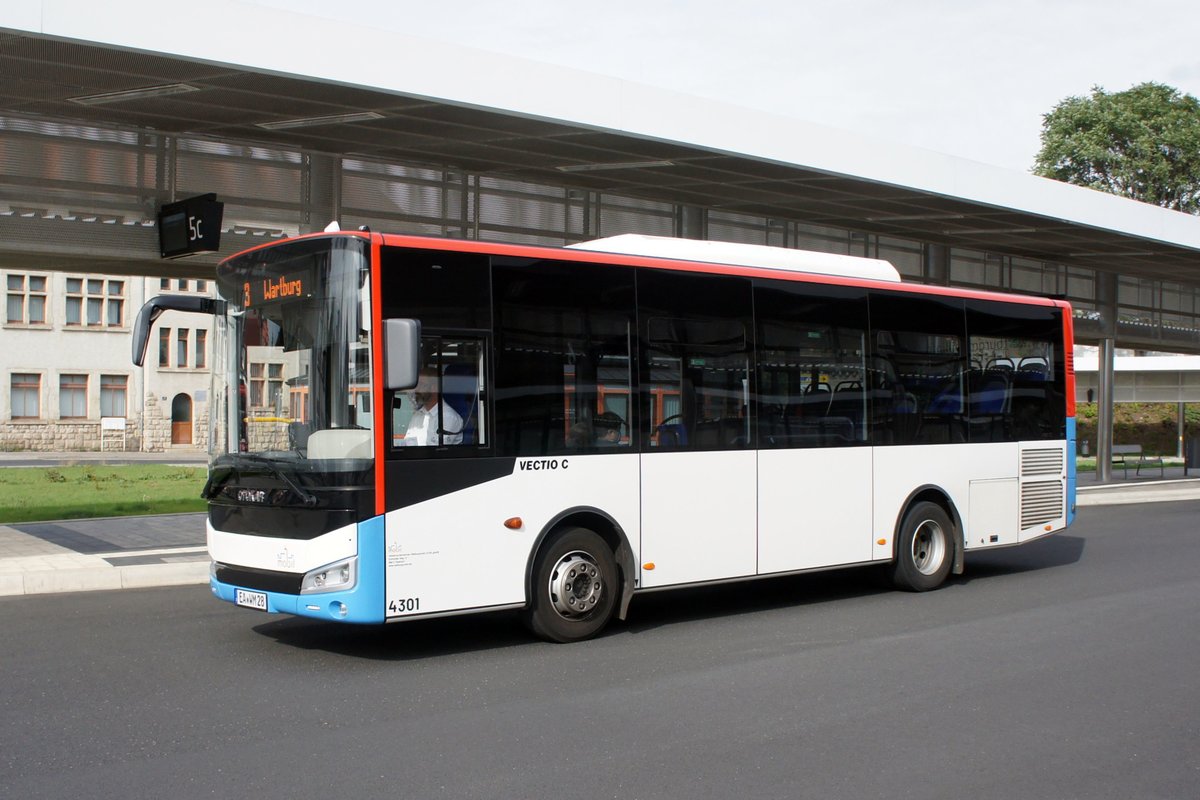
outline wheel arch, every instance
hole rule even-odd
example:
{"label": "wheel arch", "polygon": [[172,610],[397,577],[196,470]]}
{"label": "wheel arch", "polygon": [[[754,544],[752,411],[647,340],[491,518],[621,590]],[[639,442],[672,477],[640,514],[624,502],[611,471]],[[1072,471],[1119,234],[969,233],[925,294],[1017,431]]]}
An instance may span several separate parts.
{"label": "wheel arch", "polygon": [[918,502],[927,501],[939,505],[947,514],[957,530],[952,538],[954,550],[951,571],[955,575],[963,574],[964,569],[965,533],[962,518],[949,493],[941,487],[933,484],[925,484],[913,490],[901,505],[894,523],[892,538],[893,562],[897,557],[902,524],[910,509]]}
{"label": "wheel arch", "polygon": [[556,515],[546,523],[538,534],[528,556],[525,572],[526,605],[532,602],[530,592],[535,565],[539,554],[547,542],[557,531],[569,527],[581,527],[592,531],[601,537],[611,548],[620,574],[621,590],[617,610],[617,617],[624,621],[635,587],[636,571],[632,548],[623,527],[610,515],[599,509],[587,506],[580,506],[567,509]]}

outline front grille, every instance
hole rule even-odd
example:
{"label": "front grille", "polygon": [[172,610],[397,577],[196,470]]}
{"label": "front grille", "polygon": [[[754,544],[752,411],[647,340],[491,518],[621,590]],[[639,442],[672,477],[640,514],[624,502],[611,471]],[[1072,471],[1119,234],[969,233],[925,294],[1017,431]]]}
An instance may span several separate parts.
{"label": "front grille", "polygon": [[215,575],[219,582],[247,589],[296,595],[300,593],[303,574],[235,567],[217,562],[215,566]]}

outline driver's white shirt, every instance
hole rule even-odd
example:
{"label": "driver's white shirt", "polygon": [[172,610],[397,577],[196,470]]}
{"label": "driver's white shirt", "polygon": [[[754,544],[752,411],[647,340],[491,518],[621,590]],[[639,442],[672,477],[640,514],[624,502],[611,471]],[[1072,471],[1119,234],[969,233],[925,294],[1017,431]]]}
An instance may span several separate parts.
{"label": "driver's white shirt", "polygon": [[[423,446],[439,444],[437,435],[438,423],[437,407],[430,409],[421,408],[414,411],[406,429],[403,442],[404,446]],[[445,445],[461,444],[462,440],[463,421],[460,415],[443,400],[438,403],[441,409],[441,427],[443,432],[440,444]]]}

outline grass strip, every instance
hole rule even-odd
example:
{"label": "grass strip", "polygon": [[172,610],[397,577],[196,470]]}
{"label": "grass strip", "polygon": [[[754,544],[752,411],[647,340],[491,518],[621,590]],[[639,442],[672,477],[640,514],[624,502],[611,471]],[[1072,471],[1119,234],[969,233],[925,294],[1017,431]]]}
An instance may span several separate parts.
{"label": "grass strip", "polygon": [[206,467],[150,465],[108,466],[10,467],[0,469],[0,523],[6,523],[204,511],[207,504],[199,496],[207,475]]}

